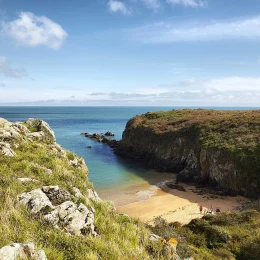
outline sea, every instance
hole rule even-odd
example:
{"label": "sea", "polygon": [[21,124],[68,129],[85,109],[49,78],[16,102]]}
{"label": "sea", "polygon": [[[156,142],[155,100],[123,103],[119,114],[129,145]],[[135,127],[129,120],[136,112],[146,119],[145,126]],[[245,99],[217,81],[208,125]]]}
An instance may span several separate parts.
{"label": "sea", "polygon": [[[58,144],[84,158],[89,170],[89,180],[103,199],[111,200],[118,206],[133,202],[140,200],[144,200],[155,194],[157,189],[166,181],[175,179],[172,173],[159,173],[154,170],[146,168],[142,163],[119,157],[115,155],[113,151],[108,145],[96,142],[79,134],[86,132],[91,133],[104,133],[111,130],[115,135],[115,139],[120,140],[125,127],[128,120],[136,115],[143,114],[147,112],[175,109],[179,109],[184,107],[30,107],[20,107],[16,106],[10,107],[0,107],[0,116],[10,121],[25,121],[29,118],[39,118],[47,122],[54,131]],[[230,108],[220,107],[216,108],[212,107],[207,107],[211,109],[224,109],[228,110],[243,109],[257,109],[253,108],[234,107]],[[86,148],[89,146],[93,148]]]}

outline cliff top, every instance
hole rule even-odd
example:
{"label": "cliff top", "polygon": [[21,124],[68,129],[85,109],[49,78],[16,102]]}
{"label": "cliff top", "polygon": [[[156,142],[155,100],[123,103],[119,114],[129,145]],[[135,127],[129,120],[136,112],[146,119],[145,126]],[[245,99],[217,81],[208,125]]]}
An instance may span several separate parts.
{"label": "cliff top", "polygon": [[260,136],[260,110],[220,110],[190,109],[183,109],[181,110],[175,110],[155,112],[151,112],[135,117],[129,121],[128,127],[138,128],[139,127],[148,129],[157,134],[182,131],[192,128],[200,130],[200,139],[204,147],[225,148],[233,150],[245,149],[254,149],[259,146]]}

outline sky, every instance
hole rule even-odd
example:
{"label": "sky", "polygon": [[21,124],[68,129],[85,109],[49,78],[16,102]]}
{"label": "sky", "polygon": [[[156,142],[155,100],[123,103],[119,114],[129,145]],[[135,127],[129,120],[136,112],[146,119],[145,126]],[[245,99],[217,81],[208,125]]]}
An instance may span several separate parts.
{"label": "sky", "polygon": [[46,0],[42,1],[28,0],[0,0],[0,105],[36,105],[129,106],[133,105],[156,106],[260,106],[260,0],[254,0],[61,0]]}

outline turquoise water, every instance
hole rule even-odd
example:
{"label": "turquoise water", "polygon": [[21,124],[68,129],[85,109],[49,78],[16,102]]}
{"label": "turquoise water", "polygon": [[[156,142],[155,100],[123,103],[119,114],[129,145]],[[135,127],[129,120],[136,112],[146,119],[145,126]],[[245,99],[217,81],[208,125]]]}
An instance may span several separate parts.
{"label": "turquoise water", "polygon": [[[134,185],[146,180],[152,179],[157,173],[153,171],[145,169],[143,165],[132,161],[115,156],[112,150],[106,145],[98,143],[79,134],[83,132],[88,132],[92,133],[96,132],[103,133],[107,131],[112,131],[115,135],[115,139],[121,139],[122,133],[128,120],[135,115],[145,113],[149,111],[168,110],[178,107],[0,107],[0,116],[11,121],[24,121],[29,118],[39,118],[48,122],[54,131],[59,144],[65,148],[71,150],[84,158],[89,169],[89,180],[93,183],[98,192],[108,189],[121,188],[126,185]],[[244,109],[242,108],[225,108],[228,109]],[[85,148],[92,145],[92,149]]]}

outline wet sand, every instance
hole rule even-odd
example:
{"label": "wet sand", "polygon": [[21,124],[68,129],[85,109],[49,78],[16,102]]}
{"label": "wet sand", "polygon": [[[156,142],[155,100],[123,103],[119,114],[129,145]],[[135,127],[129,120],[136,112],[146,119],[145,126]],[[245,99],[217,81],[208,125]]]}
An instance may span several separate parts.
{"label": "wet sand", "polygon": [[248,200],[246,198],[239,196],[234,197],[224,196],[215,196],[211,199],[209,194],[200,195],[194,192],[197,187],[181,183],[179,184],[186,189],[186,192],[168,188],[167,186],[160,184],[156,186],[148,184],[140,188],[139,194],[143,192],[144,194],[148,191],[149,195],[149,190],[153,191],[157,190],[149,198],[122,205],[116,205],[118,212],[127,214],[132,217],[138,218],[142,221],[151,224],[153,223],[154,218],[160,216],[169,222],[177,221],[183,224],[188,224],[193,218],[199,218],[204,215],[200,213],[199,206],[203,205],[203,212],[210,208],[212,204],[214,209],[219,208],[221,212],[228,211],[234,211],[236,207],[237,207]]}

